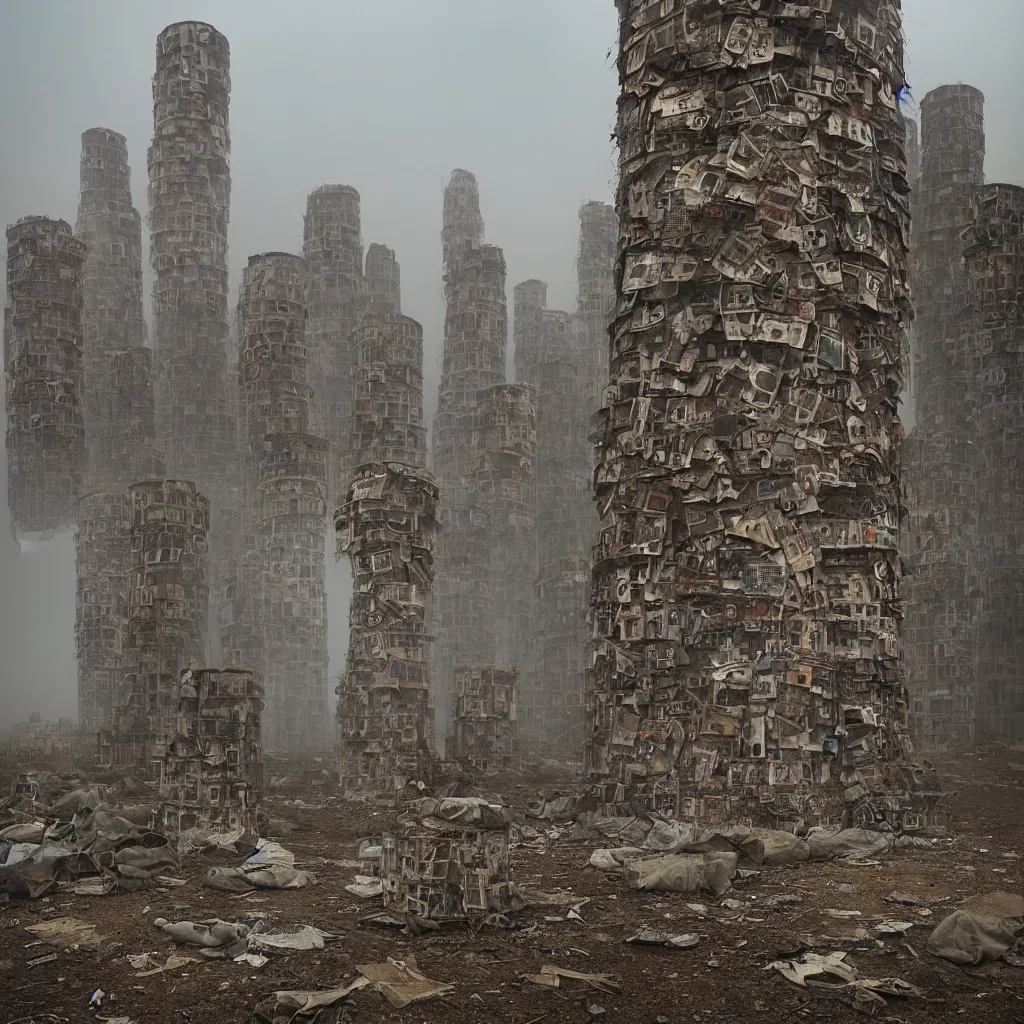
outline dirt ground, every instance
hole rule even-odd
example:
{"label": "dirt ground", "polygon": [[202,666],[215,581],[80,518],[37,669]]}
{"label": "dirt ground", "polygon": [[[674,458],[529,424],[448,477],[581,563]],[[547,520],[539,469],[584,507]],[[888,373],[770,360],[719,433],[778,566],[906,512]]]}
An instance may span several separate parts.
{"label": "dirt ground", "polygon": [[[949,841],[937,851],[909,851],[863,867],[835,861],[768,869],[722,898],[629,892],[621,879],[587,866],[592,847],[551,841],[542,850],[518,846],[511,855],[518,884],[583,898],[582,921],[566,920],[566,908],[531,907],[517,915],[515,929],[451,930],[415,938],[359,923],[378,909],[379,900],[360,901],[343,890],[357,872],[332,862],[353,859],[359,837],[385,830],[389,815],[362,804],[335,802],[314,810],[272,800],[267,812],[295,827],[279,839],[318,880],[311,888],[237,896],[204,889],[200,880],[212,863],[237,863],[237,859],[190,858],[181,869],[186,886],[99,897],[64,895],[0,904],[0,1021],[47,1024],[127,1018],[136,1024],[231,1024],[249,1021],[254,1005],[273,990],[335,988],[356,978],[355,965],[414,957],[424,975],[456,986],[451,994],[395,1011],[373,989],[358,990],[337,1020],[442,1024],[541,1023],[732,1024],[859,1020],[862,1014],[832,997],[801,989],[765,966],[807,935],[843,936],[884,918],[916,922],[907,939],[893,938],[884,949],[848,953],[862,978],[898,977],[922,989],[925,999],[891,999],[875,1019],[893,1022],[1024,1022],[1024,970],[1001,963],[965,970],[931,956],[924,948],[931,927],[946,914],[946,903],[924,916],[915,908],[882,902],[893,889],[932,902],[948,896],[951,906],[970,896],[1000,889],[1021,893],[1024,864],[1024,751],[1003,751],[940,762],[952,812]],[[340,940],[313,952],[275,952],[261,969],[231,962],[202,961],[139,979],[125,954],[190,954],[152,926],[153,919],[242,921],[244,915],[264,915],[272,925],[309,924],[341,935]],[[98,951],[61,951],[56,960],[29,967],[26,962],[53,951],[32,943],[25,926],[67,914],[94,924],[103,941]],[[548,965],[615,977],[622,988],[613,994],[576,987],[543,988],[521,978]],[[678,949],[624,944],[641,925],[705,936],[695,949]],[[510,804],[523,806],[536,787],[521,784],[510,793]],[[764,900],[784,893],[802,901],[766,909]],[[90,1008],[90,996],[99,987],[105,994],[101,1006]],[[829,915],[828,911],[859,911],[859,917]],[[705,904],[706,915],[687,907]]]}

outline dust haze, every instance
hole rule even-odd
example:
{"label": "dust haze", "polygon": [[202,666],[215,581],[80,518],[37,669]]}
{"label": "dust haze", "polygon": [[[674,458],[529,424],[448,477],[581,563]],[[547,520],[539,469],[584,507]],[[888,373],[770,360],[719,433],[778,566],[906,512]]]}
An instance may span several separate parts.
{"label": "dust haze", "polygon": [[[487,241],[504,248],[510,301],[512,283],[534,277],[549,282],[548,307],[572,310],[576,302],[577,209],[584,200],[611,201],[613,195],[616,19],[613,3],[590,0],[437,0],[393,0],[389,4],[310,0],[286,7],[257,0],[198,4],[37,0],[0,9],[0,208],[5,225],[34,212],[75,222],[81,131],[100,124],[127,136],[134,204],[146,217],[146,152],[152,133],[153,40],[166,24],[191,17],[211,22],[231,43],[231,208],[229,252],[232,309],[248,255],[271,250],[301,251],[304,198],[323,181],[353,184],[362,194],[363,239],[395,248],[402,269],[403,311],[424,324],[425,421],[431,423],[437,398],[444,313],[440,238],[442,191],[453,167],[469,167],[478,178]],[[0,724],[7,725],[39,710],[47,719],[76,714],[74,543],[70,534],[19,549],[6,531],[0,531]],[[1023,73],[1017,52],[1024,16],[1018,0],[973,0],[969,17],[955,0],[904,0],[909,82],[918,100],[940,83],[970,82],[986,95],[987,178],[1020,184],[1024,159],[1019,106]],[[328,558],[330,678],[342,669],[348,634],[342,612],[349,568]],[[0,507],[6,507],[6,472],[0,472]],[[147,305],[151,278],[144,252]]]}

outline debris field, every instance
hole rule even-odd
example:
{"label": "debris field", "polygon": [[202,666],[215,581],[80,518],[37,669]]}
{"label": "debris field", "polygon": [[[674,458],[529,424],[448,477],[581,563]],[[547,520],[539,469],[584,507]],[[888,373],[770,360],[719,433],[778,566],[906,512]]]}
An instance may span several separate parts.
{"label": "debris field", "polygon": [[[610,845],[594,833],[580,839],[572,822],[537,821],[522,814],[539,793],[570,789],[573,780],[548,762],[490,781],[485,796],[501,796],[512,813],[511,874],[527,905],[509,916],[511,927],[471,927],[465,923],[384,926],[381,896],[361,898],[345,890],[367,872],[357,853],[397,824],[394,809],[311,794],[310,788],[277,788],[264,805],[270,824],[265,832],[294,855],[297,872],[311,877],[305,887],[229,892],[205,886],[206,872],[237,867],[239,854],[221,850],[183,855],[175,883],[100,896],[76,896],[69,888],[32,900],[4,897],[0,907],[0,982],[6,995],[5,1020],[187,1024],[248,1020],[462,1022],[737,1022],[854,1020],[868,1014],[889,1021],[1024,1021],[1024,971],[1012,948],[1003,958],[975,966],[956,965],[927,952],[932,929],[966,900],[995,891],[1020,892],[1023,829],[1016,814],[1024,781],[1024,752],[1002,750],[938,765],[950,793],[948,832],[931,840],[932,848],[886,851],[858,862],[836,859],[762,868],[725,892],[663,893],[630,890],[621,874],[589,866],[595,848]],[[216,918],[266,935],[267,945],[249,942],[248,960],[205,959],[194,946],[176,942],[153,921],[198,923]],[[896,980],[920,994],[878,996],[882,1005],[857,1006],[841,977],[794,982],[816,959],[834,956],[858,979]],[[301,1016],[281,995],[351,988],[347,997],[315,1015]],[[312,934],[328,935],[321,948],[271,948],[279,933]],[[53,944],[26,930],[48,922]],[[427,997],[397,1008],[413,989]],[[392,984],[367,978],[388,971]]]}

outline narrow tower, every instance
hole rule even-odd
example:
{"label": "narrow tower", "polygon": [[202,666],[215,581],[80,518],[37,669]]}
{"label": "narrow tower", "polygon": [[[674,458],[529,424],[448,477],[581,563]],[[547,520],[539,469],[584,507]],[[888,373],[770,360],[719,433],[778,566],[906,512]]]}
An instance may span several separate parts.
{"label": "narrow tower", "polygon": [[229,390],[235,383],[227,368],[228,306],[227,236],[230,205],[229,48],[227,39],[212,26],[199,22],[180,22],[165,28],[157,38],[155,75],[153,79],[154,133],[148,156],[155,364],[159,439],[171,477],[192,481],[209,498],[211,513],[209,581],[214,604],[222,593],[233,554],[239,501],[237,426]]}
{"label": "narrow tower", "polygon": [[911,727],[915,742],[924,747],[971,747],[976,737],[976,685],[980,572],[978,560],[978,477],[983,451],[973,435],[974,346],[965,342],[963,316],[968,299],[961,233],[971,222],[974,191],[984,180],[985,143],[982,93],[967,85],[948,85],[929,92],[921,103],[920,174],[913,194],[912,279],[916,317],[913,333],[913,374],[916,423],[905,447],[906,497],[909,512],[904,545],[909,570],[905,587],[904,659],[911,702]]}
{"label": "narrow tower", "polygon": [[7,419],[8,497],[12,536],[18,539],[44,539],[75,524],[87,461],[82,404],[82,326],[84,245],[63,221],[34,216],[21,219],[7,230],[7,302],[5,307],[4,356]]}

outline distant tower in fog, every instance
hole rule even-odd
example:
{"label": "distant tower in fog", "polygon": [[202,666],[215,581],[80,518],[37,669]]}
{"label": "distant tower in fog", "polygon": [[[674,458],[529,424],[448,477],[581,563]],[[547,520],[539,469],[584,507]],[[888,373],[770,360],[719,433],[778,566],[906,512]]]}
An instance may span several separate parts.
{"label": "distant tower in fog", "polygon": [[911,277],[916,318],[912,329],[915,425],[904,447],[907,503],[910,513],[904,528],[904,545],[911,569],[905,581],[906,612],[903,629],[903,647],[914,739],[921,747],[972,746],[976,733],[977,614],[980,567],[977,560],[979,467],[982,453],[971,437],[974,352],[962,341],[960,319],[967,300],[967,279],[963,263],[962,230],[971,223],[974,191],[984,180],[985,143],[982,93],[969,85],[948,85],[929,92],[921,103],[920,170],[912,195]]}
{"label": "distant tower in fog", "polygon": [[333,509],[344,501],[349,459],[348,433],[351,428],[355,361],[353,334],[365,288],[360,220],[360,196],[356,189],[347,185],[320,185],[309,194],[304,221],[303,253],[308,269],[307,303],[308,319],[309,380],[314,384],[309,424],[312,432],[328,440],[328,479],[329,507]]}
{"label": "distant tower in fog", "polygon": [[[267,749],[291,753],[322,750],[328,738],[326,612],[324,587],[327,510],[326,442],[309,431],[311,395],[306,340],[307,264],[302,257],[286,253],[266,253],[250,257],[243,276],[238,312],[245,501],[241,519],[243,556],[240,572],[258,577],[257,587],[238,596],[238,650],[249,648],[259,663],[250,666],[266,694],[262,733]],[[256,573],[248,568],[254,559]]]}
{"label": "distant tower in fog", "polygon": [[236,545],[239,488],[236,408],[228,392],[236,383],[227,366],[228,308],[227,237],[230,205],[229,50],[228,40],[209,24],[188,21],[170,25],[158,35],[153,83],[154,133],[148,156],[154,335],[158,432],[170,476],[193,482],[210,501],[209,585],[215,611],[222,597]]}
{"label": "distant tower in fog", "polygon": [[119,691],[128,623],[128,577],[130,558],[128,487],[135,482],[163,477],[166,469],[156,443],[152,351],[143,346],[141,217],[132,204],[125,137],[104,127],[83,132],[77,232],[86,246],[83,276],[83,363],[85,428],[89,462],[76,537],[76,642],[80,722],[86,730],[109,729]]}
{"label": "distant tower in fog", "polygon": [[8,501],[12,534],[15,538],[44,539],[76,523],[87,458],[83,421],[82,344],[83,271],[85,246],[65,221],[30,215],[7,229],[7,294],[4,329],[4,361],[7,417]]}

